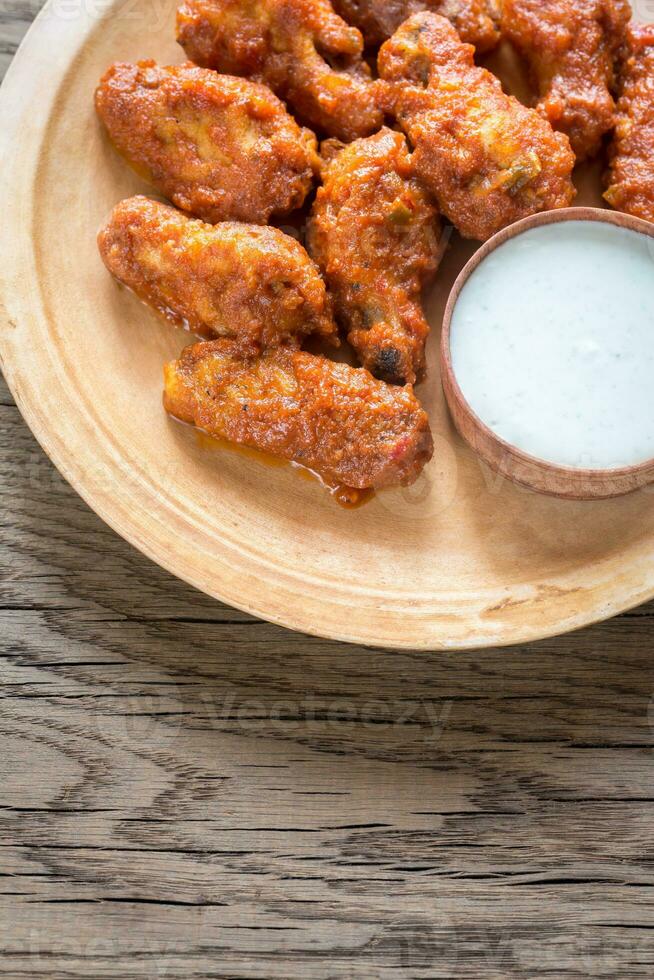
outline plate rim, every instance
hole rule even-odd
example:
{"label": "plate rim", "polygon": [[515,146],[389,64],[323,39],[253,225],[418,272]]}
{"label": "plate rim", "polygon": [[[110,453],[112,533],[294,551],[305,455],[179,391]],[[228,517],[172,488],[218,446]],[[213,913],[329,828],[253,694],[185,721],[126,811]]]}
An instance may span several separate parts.
{"label": "plate rim", "polygon": [[[5,262],[0,270],[2,286],[0,318],[0,363],[8,386],[25,421],[46,455],[82,499],[114,532],[169,573],[210,596],[249,615],[298,632],[335,641],[390,650],[412,650],[428,652],[498,648],[528,643],[561,635],[600,622],[654,598],[654,572],[644,583],[615,590],[610,601],[600,598],[584,612],[539,627],[511,624],[496,635],[491,628],[485,636],[477,626],[470,627],[468,638],[450,642],[442,635],[448,629],[425,628],[423,638],[396,636],[392,639],[372,630],[366,635],[344,628],[344,621],[335,619],[329,629],[312,623],[310,617],[289,614],[298,591],[280,589],[287,597],[288,613],[265,598],[270,594],[262,590],[262,601],[247,601],[234,593],[233,582],[252,571],[227,561],[221,579],[210,584],[170,548],[142,536],[123,506],[94,489],[92,480],[76,470],[46,419],[39,415],[29,383],[22,377],[17,358],[12,351],[11,334],[15,326],[9,309],[25,301],[19,285],[12,282]],[[57,0],[48,0],[32,23],[7,70],[0,89],[0,110],[8,121],[0,132],[0,161],[11,160],[12,145],[19,141],[23,152],[27,144],[35,173],[42,150],[43,129],[36,126],[19,127],[26,114],[15,94],[25,97],[25,75],[32,75],[32,89],[39,92],[42,102],[34,114],[47,124],[60,89],[85,41],[115,10],[115,6],[106,7],[101,17],[93,17],[81,3],[78,22],[51,15]],[[0,189],[0,206],[9,217],[3,238],[5,251],[11,237],[15,255],[24,247],[34,260],[35,246],[31,221],[18,225],[13,201],[15,172],[10,170],[11,176]],[[40,54],[38,73],[28,70],[36,53]],[[53,83],[43,98],[43,83],[46,78]],[[59,47],[51,42],[53,29],[59,35]],[[47,319],[44,308],[39,314]],[[25,182],[28,172],[20,175]]]}

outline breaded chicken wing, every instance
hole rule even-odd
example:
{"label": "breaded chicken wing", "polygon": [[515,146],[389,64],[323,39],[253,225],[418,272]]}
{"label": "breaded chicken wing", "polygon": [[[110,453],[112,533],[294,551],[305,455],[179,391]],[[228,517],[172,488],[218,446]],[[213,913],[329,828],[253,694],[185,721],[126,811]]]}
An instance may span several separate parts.
{"label": "breaded chicken wing", "polygon": [[411,162],[416,174],[432,192],[439,207],[465,237],[484,240],[503,227],[533,213],[569,205],[575,192],[570,176],[575,162],[566,136],[554,132],[546,120],[503,92],[499,80],[491,73],[474,65],[472,46],[462,43],[448,19],[424,12],[410,17],[379,51],[379,72],[387,82],[387,108],[395,114],[414,149]]}
{"label": "breaded chicken wing", "polygon": [[624,41],[626,27],[631,13],[628,0],[503,0],[502,31],[519,49],[529,64],[540,98],[538,107],[554,128],[567,134],[577,158],[582,160],[599,152],[602,136],[613,127],[615,105],[611,94],[617,52]]}
{"label": "breaded chicken wing", "polygon": [[308,226],[307,247],[327,279],[338,319],[348,329],[348,338],[363,364],[374,376],[393,383],[413,382],[423,374],[425,342],[429,329],[420,305],[420,291],[437,268],[440,227],[438,213],[428,194],[412,174],[407,146],[403,135],[385,128],[376,135],[355,141],[342,149],[325,167]]}
{"label": "breaded chicken wing", "polygon": [[313,173],[318,164],[316,138],[309,130],[301,129],[276,96],[262,85],[187,64],[161,67],[149,60],[135,64],[115,63],[102,78],[95,94],[95,107],[115,146],[133,167],[183,210],[210,222],[233,220],[266,224],[272,214],[286,214],[301,205],[312,185]]}
{"label": "breaded chicken wing", "polygon": [[620,78],[620,95],[617,106],[617,123],[612,147],[608,184],[604,197],[614,208],[654,222],[654,24],[632,26],[628,33],[628,54],[622,67]]}
{"label": "breaded chicken wing", "polygon": [[392,387],[374,379],[367,371],[286,347],[267,350],[262,354],[247,350],[239,341],[223,340],[193,345],[165,367],[164,407],[173,416],[240,445],[256,448],[310,468],[332,487],[376,488],[413,482],[434,452],[427,416],[409,387]]}
{"label": "breaded chicken wing", "polygon": [[299,243],[276,228],[228,222],[212,225],[188,217],[171,207],[138,195],[118,204],[99,233],[98,244],[103,261],[111,273],[163,316],[201,335],[234,337],[263,346],[298,341],[313,332],[335,341],[336,329],[331,312],[331,305],[318,269]]}
{"label": "breaded chicken wing", "polygon": [[347,141],[370,133],[380,127],[384,118],[377,104],[377,88],[362,57],[363,40],[359,31],[345,23],[334,11],[328,0],[184,0],[177,14],[177,38],[191,60],[203,66],[265,82],[290,105],[296,115],[311,126]]}
{"label": "breaded chicken wing", "polygon": [[500,39],[498,0],[455,0],[333,0],[334,7],[338,14],[361,31],[367,45],[378,45],[391,36],[404,20],[416,13],[428,11],[444,16],[453,23],[462,40],[475,46],[478,52],[485,52],[495,47]]}

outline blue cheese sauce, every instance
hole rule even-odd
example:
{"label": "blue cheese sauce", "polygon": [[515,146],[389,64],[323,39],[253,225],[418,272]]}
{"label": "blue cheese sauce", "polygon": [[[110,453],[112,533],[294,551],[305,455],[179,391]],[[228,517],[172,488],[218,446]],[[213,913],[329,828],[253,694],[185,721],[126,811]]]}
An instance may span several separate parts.
{"label": "blue cheese sauce", "polygon": [[503,244],[482,261],[463,287],[453,312],[450,341],[453,370],[463,394],[476,415],[501,438],[533,456],[555,464],[589,469],[626,467],[654,458],[654,238],[601,222],[567,221],[532,229]]}

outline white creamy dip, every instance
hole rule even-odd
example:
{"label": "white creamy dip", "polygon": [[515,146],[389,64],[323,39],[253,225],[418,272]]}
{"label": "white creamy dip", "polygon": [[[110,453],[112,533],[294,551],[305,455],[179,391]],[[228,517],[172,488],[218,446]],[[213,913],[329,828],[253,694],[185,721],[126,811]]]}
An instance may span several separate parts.
{"label": "white creamy dip", "polygon": [[503,244],[482,261],[464,286],[453,311],[450,342],[453,369],[463,394],[476,415],[501,438],[524,451],[549,462],[580,468],[618,468],[654,458],[654,238],[601,222],[569,221],[534,228]]}

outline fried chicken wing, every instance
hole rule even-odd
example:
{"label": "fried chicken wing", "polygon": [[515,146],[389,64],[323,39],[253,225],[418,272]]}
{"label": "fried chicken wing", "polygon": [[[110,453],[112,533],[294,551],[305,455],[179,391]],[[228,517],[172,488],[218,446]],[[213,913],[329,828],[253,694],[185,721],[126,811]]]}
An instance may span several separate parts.
{"label": "fried chicken wing", "polygon": [[342,149],[325,167],[308,226],[307,247],[327,279],[338,319],[348,330],[348,338],[364,366],[375,376],[391,383],[413,382],[423,374],[425,342],[429,329],[420,305],[420,291],[437,267],[440,226],[438,212],[421,184],[413,177],[405,137],[386,128],[373,136],[355,141]]}
{"label": "fried chicken wing", "polygon": [[159,313],[201,335],[229,336],[266,346],[284,342],[296,342],[312,332],[337,341],[329,298],[317,268],[299,243],[276,228],[228,222],[212,225],[188,217],[171,207],[138,195],[117,204],[98,236],[98,245],[103,261],[111,273]]}
{"label": "fried chicken wing", "polygon": [[628,0],[503,0],[502,31],[527,59],[539,93],[539,109],[552,125],[569,136],[573,150],[580,161],[599,152],[603,135],[613,127],[615,105],[611,94],[617,52],[624,41],[625,30],[631,14]]}
{"label": "fried chicken wing", "polygon": [[411,16],[379,50],[379,72],[388,84],[386,91],[387,108],[395,114],[414,149],[411,162],[416,174],[432,192],[439,207],[465,237],[484,240],[503,227],[533,213],[569,205],[575,193],[571,178],[574,160],[567,137],[553,131],[547,120],[504,93],[496,76],[474,65],[472,46],[462,43],[448,19],[429,13]]}
{"label": "fried chicken wing", "polygon": [[95,107],[115,146],[133,167],[183,210],[210,222],[233,220],[265,224],[273,214],[286,214],[301,205],[312,185],[313,173],[318,164],[316,137],[308,130],[300,128],[277,97],[266,86],[187,64],[162,67],[151,61],[114,64],[102,78],[95,94]]}
{"label": "fried chicken wing", "polygon": [[413,483],[433,453],[433,443],[426,414],[420,406],[410,386],[400,389],[376,380],[368,372],[301,351],[282,347],[259,353],[249,351],[238,341],[224,339],[192,345],[165,367],[164,407],[171,415],[235,443],[262,450],[312,469],[329,486],[343,485],[360,489]]}
{"label": "fried chicken wing", "polygon": [[362,32],[366,45],[377,45],[388,39],[407,18],[418,12],[429,11],[444,16],[452,22],[463,41],[473,44],[479,53],[488,51],[496,46],[500,38],[499,25],[499,12],[493,0],[332,0],[338,14]]}
{"label": "fried chicken wing", "polygon": [[283,99],[304,122],[330,135],[349,140],[371,133],[380,127],[384,118],[377,104],[377,87],[372,81],[369,69],[362,57],[363,40],[359,31],[348,25],[335,13],[328,0],[184,0],[177,14],[177,38],[191,60],[203,66],[265,82]]}
{"label": "fried chicken wing", "polygon": [[614,208],[654,222],[654,24],[632,26],[628,33],[628,53],[621,70],[620,83],[620,95],[617,106],[617,123],[612,147],[607,189],[604,196]]}

